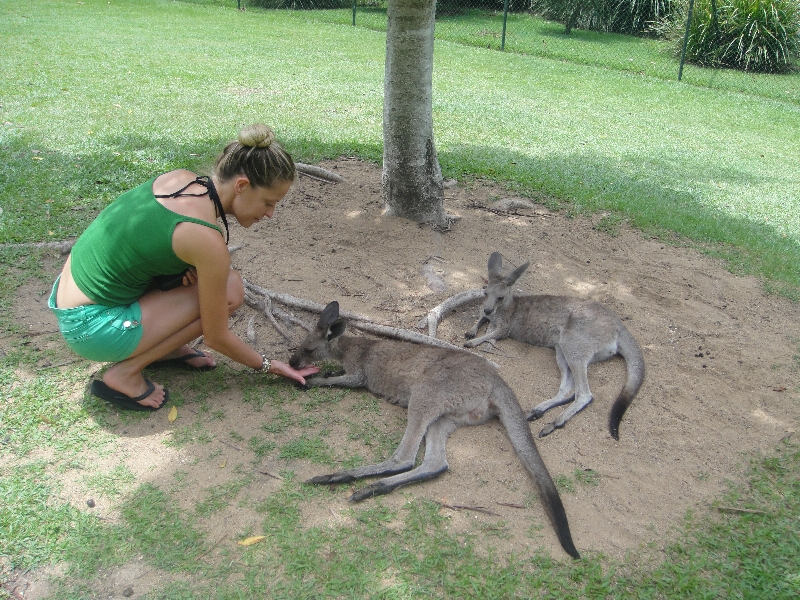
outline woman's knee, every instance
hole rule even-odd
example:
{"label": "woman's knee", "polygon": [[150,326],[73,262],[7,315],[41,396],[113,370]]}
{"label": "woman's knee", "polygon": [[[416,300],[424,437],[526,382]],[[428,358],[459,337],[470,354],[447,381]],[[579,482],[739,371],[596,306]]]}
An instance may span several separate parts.
{"label": "woman's knee", "polygon": [[227,288],[227,293],[229,312],[231,314],[243,304],[244,300],[244,287],[242,278],[238,271],[232,270],[230,271]]}

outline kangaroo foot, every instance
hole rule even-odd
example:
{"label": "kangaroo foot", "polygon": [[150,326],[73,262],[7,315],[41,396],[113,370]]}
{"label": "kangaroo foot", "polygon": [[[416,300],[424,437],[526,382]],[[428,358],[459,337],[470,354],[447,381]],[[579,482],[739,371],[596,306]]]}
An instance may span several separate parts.
{"label": "kangaroo foot", "polygon": [[317,476],[307,480],[305,483],[310,484],[326,484],[347,483],[355,480],[354,476],[344,473],[334,473],[325,475]]}
{"label": "kangaroo foot", "polygon": [[540,419],[547,412],[544,410],[540,410],[534,409],[528,414],[527,419],[528,421],[532,421]]}
{"label": "kangaroo foot", "polygon": [[556,426],[553,422],[547,425],[539,432],[538,437],[540,438],[544,437],[548,435],[554,431],[563,427],[564,426]]}
{"label": "kangaroo foot", "polygon": [[395,486],[385,485],[387,484],[376,483],[360,490],[351,495],[349,499],[350,502],[359,502],[366,499],[381,495],[387,494],[391,492],[395,489]]}

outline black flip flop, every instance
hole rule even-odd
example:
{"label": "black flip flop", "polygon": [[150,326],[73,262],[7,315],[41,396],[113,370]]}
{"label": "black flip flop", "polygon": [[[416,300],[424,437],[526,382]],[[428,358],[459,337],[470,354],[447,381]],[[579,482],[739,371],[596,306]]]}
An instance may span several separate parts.
{"label": "black flip flop", "polygon": [[199,367],[195,367],[187,362],[189,360],[200,357],[206,357],[207,355],[201,351],[195,349],[195,352],[171,359],[157,361],[151,364],[151,366],[178,366],[189,370],[200,371],[204,372],[214,370],[216,366],[207,365]]}
{"label": "black flip flop", "polygon": [[141,395],[133,398],[111,388],[101,380],[93,380],[91,387],[92,394],[99,398],[126,410],[141,411],[154,411],[160,409],[167,403],[169,395],[166,389],[162,403],[156,408],[139,404],[138,401],[145,399],[153,393],[155,389],[155,385],[150,380],[145,378],[147,386],[147,391]]}

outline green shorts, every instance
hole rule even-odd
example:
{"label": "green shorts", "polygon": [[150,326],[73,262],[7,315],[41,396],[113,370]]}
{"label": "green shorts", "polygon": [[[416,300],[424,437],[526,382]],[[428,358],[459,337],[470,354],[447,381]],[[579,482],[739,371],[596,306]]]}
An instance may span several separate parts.
{"label": "green shorts", "polygon": [[48,303],[49,308],[54,312],[58,321],[60,331],[70,348],[86,359],[102,362],[118,362],[131,356],[141,341],[143,332],[141,324],[141,308],[138,301],[129,305],[112,307],[95,304],[86,305],[73,308],[61,309],[56,307],[56,296],[60,279],[60,275],[55,282]]}

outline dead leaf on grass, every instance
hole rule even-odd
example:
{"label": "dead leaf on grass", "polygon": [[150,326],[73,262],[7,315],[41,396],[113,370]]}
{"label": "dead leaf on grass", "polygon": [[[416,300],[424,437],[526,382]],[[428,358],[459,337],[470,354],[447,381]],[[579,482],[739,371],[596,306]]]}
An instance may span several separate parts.
{"label": "dead leaf on grass", "polygon": [[267,536],[260,535],[262,536],[252,536],[247,538],[243,540],[237,541],[238,545],[244,546],[248,546],[259,542],[263,540]]}

